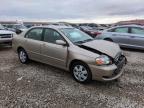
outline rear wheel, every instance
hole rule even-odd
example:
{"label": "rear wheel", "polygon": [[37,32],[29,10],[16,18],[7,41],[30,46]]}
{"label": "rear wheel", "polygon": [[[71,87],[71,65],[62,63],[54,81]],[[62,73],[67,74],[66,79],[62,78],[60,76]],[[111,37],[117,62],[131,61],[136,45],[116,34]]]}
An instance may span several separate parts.
{"label": "rear wheel", "polygon": [[18,52],[19,59],[21,63],[26,64],[29,62],[29,59],[27,54],[25,50],[23,49],[19,49]]}
{"label": "rear wheel", "polygon": [[81,62],[76,62],[72,64],[71,68],[71,72],[74,79],[78,82],[83,83],[87,83],[91,81],[92,79],[92,75],[90,70],[88,66],[85,64]]}

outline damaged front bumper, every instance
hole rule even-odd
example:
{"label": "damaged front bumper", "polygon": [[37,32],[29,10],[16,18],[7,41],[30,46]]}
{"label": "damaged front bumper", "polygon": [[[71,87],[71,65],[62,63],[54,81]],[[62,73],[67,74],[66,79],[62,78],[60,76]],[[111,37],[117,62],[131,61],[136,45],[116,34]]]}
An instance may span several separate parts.
{"label": "damaged front bumper", "polygon": [[126,57],[122,55],[121,58],[118,59],[118,61],[111,65],[107,66],[98,66],[90,65],[90,67],[92,74],[93,77],[92,78],[93,80],[106,81],[111,81],[117,79],[122,75],[123,71],[123,67],[126,65],[127,61]]}

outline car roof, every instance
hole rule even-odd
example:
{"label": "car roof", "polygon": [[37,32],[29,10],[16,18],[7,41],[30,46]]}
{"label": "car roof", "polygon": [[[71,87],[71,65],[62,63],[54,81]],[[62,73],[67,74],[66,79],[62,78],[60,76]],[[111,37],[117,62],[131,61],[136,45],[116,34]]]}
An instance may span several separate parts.
{"label": "car roof", "polygon": [[135,24],[131,25],[125,25],[115,26],[118,27],[137,27],[144,28],[144,26],[138,25],[133,25]]}
{"label": "car roof", "polygon": [[121,27],[135,27],[144,28],[144,26],[138,25],[133,25],[135,24],[131,25],[122,25],[116,26],[106,29],[106,31],[109,30]]}
{"label": "car roof", "polygon": [[39,27],[46,28],[59,29],[69,28],[73,28],[75,27],[65,26],[61,26],[57,25],[59,26],[55,25],[48,25],[44,26],[35,26],[31,28],[35,28]]}

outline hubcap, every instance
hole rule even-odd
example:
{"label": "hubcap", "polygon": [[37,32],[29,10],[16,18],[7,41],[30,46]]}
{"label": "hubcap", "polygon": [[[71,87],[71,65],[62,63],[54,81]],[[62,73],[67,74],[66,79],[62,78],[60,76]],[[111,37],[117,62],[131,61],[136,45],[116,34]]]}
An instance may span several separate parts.
{"label": "hubcap", "polygon": [[27,57],[26,58],[26,53],[24,51],[20,51],[19,57],[20,57],[21,62],[25,63],[23,62],[25,62]]}
{"label": "hubcap", "polygon": [[88,73],[85,67],[81,65],[76,65],[73,70],[74,75],[77,80],[81,81],[85,81],[87,79],[88,75]]}

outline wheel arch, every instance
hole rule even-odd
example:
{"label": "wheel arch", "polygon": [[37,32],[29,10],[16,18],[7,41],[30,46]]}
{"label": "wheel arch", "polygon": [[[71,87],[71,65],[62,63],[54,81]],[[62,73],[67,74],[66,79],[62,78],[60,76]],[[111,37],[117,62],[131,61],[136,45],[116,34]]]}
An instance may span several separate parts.
{"label": "wheel arch", "polygon": [[20,49],[26,50],[21,46],[20,45],[17,49],[17,51],[18,53]]}
{"label": "wheel arch", "polygon": [[[75,59],[73,60],[72,60],[69,66],[70,70],[71,73],[74,79],[78,82],[85,84],[90,82],[91,80],[92,82],[92,76],[93,76],[91,71],[88,65],[88,64],[81,60]],[[73,64],[75,63],[79,63],[84,66],[87,70],[88,75],[86,80],[83,82],[79,81],[75,76],[73,72],[73,67],[74,65]],[[78,65],[79,64],[77,64],[77,65]]]}
{"label": "wheel arch", "polygon": [[78,59],[76,59],[72,60],[69,64],[69,70],[71,70],[72,65],[77,62],[79,62],[85,64],[89,69],[90,71],[90,69],[87,63],[83,61]]}
{"label": "wheel arch", "polygon": [[111,38],[107,37],[103,39],[109,41],[113,42],[113,40]]}

